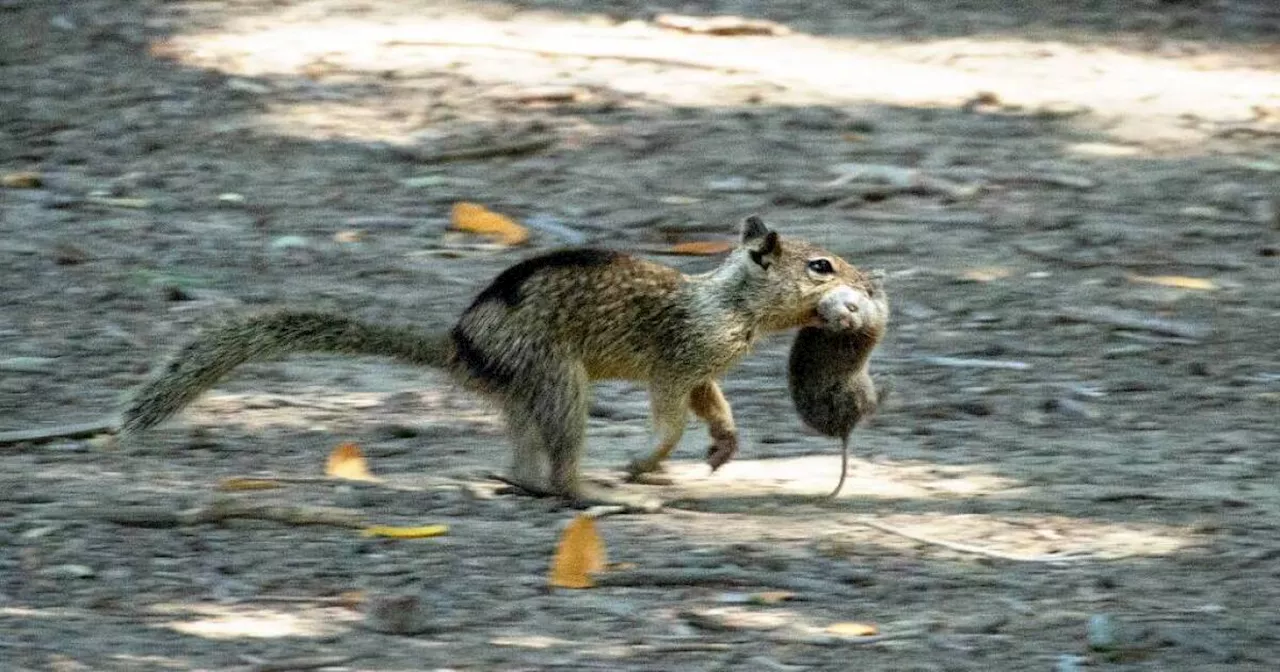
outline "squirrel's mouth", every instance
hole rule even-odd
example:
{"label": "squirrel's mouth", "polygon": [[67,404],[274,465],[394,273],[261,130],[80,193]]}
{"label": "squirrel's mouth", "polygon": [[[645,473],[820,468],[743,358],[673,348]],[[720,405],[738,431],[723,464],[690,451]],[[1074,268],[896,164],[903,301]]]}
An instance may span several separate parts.
{"label": "squirrel's mouth", "polygon": [[826,328],[830,326],[828,322],[823,316],[817,307],[816,307],[810,311],[806,320],[802,323],[801,327],[815,327]]}

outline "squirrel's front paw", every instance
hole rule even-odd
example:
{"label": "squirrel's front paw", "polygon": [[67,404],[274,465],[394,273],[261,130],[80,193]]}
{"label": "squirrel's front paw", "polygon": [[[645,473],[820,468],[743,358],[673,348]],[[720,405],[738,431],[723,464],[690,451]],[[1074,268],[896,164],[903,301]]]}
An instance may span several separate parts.
{"label": "squirrel's front paw", "polygon": [[738,441],[736,433],[728,432],[714,437],[714,442],[708,448],[706,462],[710,465],[713,472],[731,460],[738,453]]}

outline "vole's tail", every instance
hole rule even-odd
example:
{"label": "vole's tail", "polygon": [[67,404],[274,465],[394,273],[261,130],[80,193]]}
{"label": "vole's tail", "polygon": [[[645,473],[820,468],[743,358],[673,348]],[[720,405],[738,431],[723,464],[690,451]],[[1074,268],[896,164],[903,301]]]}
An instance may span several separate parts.
{"label": "vole's tail", "polygon": [[390,357],[409,364],[438,367],[447,366],[452,346],[446,332],[433,333],[405,327],[374,325],[336,314],[318,312],[280,311],[243,318],[209,329],[184,346],[132,396],[123,414],[120,432],[125,435],[154,426],[176,413],[244,362],[269,359],[291,353],[336,353]]}

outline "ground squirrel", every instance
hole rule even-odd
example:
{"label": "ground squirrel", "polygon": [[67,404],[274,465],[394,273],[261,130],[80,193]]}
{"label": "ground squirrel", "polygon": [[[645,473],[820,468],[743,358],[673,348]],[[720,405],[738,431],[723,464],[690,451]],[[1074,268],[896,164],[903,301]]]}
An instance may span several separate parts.
{"label": "ground squirrel", "polygon": [[[828,496],[837,497],[844,484],[848,468],[849,436],[857,425],[873,416],[890,392],[890,386],[884,382],[878,388],[868,371],[869,356],[886,331],[889,317],[888,298],[883,286],[883,272],[872,272],[866,276],[871,283],[864,289],[855,290],[850,296],[844,296],[847,290],[840,289],[830,293],[819,302],[818,311],[824,318],[824,325],[802,327],[797,333],[788,361],[788,386],[797,412],[806,424],[825,435],[840,439],[842,443],[841,471],[837,486]],[[850,301],[860,302],[860,310],[852,313],[844,305]]]}
{"label": "ground squirrel", "polygon": [[502,409],[513,445],[512,481],[580,503],[621,503],[633,509],[650,510],[660,505],[650,498],[630,496],[580,481],[579,465],[583,452],[591,380],[620,379],[647,382],[657,446],[651,454],[630,464],[632,474],[658,470],[683,435],[689,410],[708,424],[713,443],[707,459],[714,469],[735,455],[738,441],[731,410],[715,380],[752,349],[761,334],[818,323],[820,301],[828,319],[857,322],[868,304],[869,277],[837,256],[801,240],[783,239],[755,215],[742,221],[741,242],[718,268],[696,276],[614,250],[568,249],[533,257],[508,268],[474,299],[451,330],[437,333],[358,321],[341,315],[287,310],[243,318],[205,332],[188,344],[135,393],[123,414],[121,436],[150,427],[169,417],[242,363],[295,352],[325,352],[388,356],[407,363],[445,368],[459,384],[493,399]]}

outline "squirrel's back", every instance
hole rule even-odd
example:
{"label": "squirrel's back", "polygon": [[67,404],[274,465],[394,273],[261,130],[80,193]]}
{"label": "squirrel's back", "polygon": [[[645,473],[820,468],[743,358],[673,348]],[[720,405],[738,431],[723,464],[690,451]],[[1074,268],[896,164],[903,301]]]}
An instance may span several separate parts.
{"label": "squirrel's back", "polygon": [[536,367],[548,351],[582,363],[590,379],[648,379],[656,362],[686,359],[689,366],[702,369],[732,355],[737,344],[721,333],[720,325],[710,323],[698,310],[707,289],[675,269],[621,252],[586,248],[553,252],[523,261],[499,275],[464,312],[452,332],[459,367],[471,377],[501,384],[503,375],[495,362],[497,352],[506,367]]}

